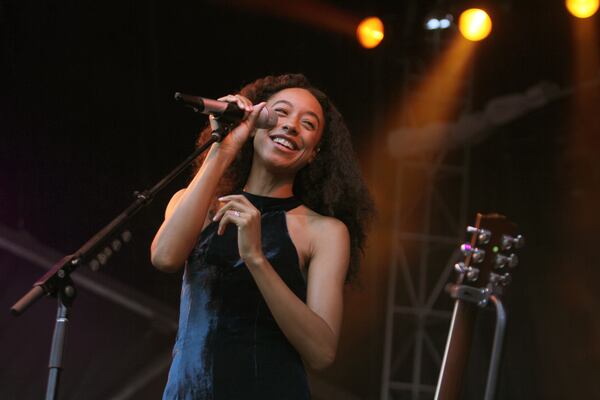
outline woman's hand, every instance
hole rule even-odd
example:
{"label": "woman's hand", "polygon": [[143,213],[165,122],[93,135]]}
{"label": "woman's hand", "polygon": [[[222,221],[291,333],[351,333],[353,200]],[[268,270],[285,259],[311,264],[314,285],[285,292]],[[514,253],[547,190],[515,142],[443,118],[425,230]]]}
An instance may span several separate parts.
{"label": "woman's hand", "polygon": [[233,154],[237,154],[247,140],[253,136],[255,122],[262,109],[266,104],[265,101],[254,106],[251,101],[247,98],[238,94],[235,95],[229,95],[219,98],[218,100],[236,104],[241,110],[245,111],[245,116],[241,123],[232,130],[223,140],[220,145],[222,149],[233,152]]}
{"label": "woman's hand", "polygon": [[238,229],[238,247],[240,256],[249,267],[256,265],[264,258],[261,241],[261,214],[259,210],[255,208],[249,200],[242,195],[230,195],[219,198],[220,201],[226,204],[214,215],[213,221],[220,221],[217,234],[222,236],[228,223],[234,223]]}

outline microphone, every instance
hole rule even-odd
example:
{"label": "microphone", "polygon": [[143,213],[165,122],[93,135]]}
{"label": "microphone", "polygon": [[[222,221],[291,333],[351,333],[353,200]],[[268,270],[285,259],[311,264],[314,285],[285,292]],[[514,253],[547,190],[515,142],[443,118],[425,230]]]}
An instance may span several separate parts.
{"label": "microphone", "polygon": [[[174,96],[176,101],[181,101],[196,111],[206,114],[211,114],[221,121],[235,124],[241,122],[244,118],[245,111],[241,109],[234,103],[224,102],[176,92]],[[255,122],[255,127],[259,128],[268,129],[275,127],[278,120],[277,114],[266,107],[263,107]]]}

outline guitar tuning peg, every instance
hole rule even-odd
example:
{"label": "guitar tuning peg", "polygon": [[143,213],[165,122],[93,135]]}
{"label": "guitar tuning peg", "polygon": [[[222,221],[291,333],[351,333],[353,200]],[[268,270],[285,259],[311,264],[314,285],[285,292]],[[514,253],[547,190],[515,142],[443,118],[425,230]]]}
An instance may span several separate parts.
{"label": "guitar tuning peg", "polygon": [[488,244],[491,238],[491,233],[490,231],[486,229],[482,229],[471,226],[467,226],[467,233],[473,234],[473,233],[477,234],[477,243],[480,244]]}
{"label": "guitar tuning peg", "polygon": [[495,266],[498,269],[504,268],[507,264],[510,268],[513,268],[517,266],[519,261],[517,255],[513,253],[509,255],[511,256],[505,256],[501,254],[496,255]]}
{"label": "guitar tuning peg", "polygon": [[454,270],[459,273],[465,273],[467,269],[464,262],[459,262],[454,265]]}
{"label": "guitar tuning peg", "polygon": [[460,246],[461,251],[465,257],[472,256],[473,262],[476,263],[481,263],[485,257],[485,251],[475,247],[473,247],[468,243],[466,243]]}
{"label": "guitar tuning peg", "polygon": [[525,240],[524,236],[520,235],[517,235],[514,240],[514,247],[517,249],[523,248],[525,244]]}
{"label": "guitar tuning peg", "polygon": [[478,232],[479,229],[475,227],[471,226],[466,227],[467,233],[474,233]]}
{"label": "guitar tuning peg", "polygon": [[455,271],[461,274],[466,274],[466,279],[469,281],[475,281],[478,279],[479,275],[479,269],[474,267],[466,266],[464,262],[459,262],[454,265],[454,267]]}
{"label": "guitar tuning peg", "polygon": [[514,237],[507,235],[502,235],[501,244],[502,250],[509,250],[513,247],[517,249],[520,248],[524,246],[524,238],[522,235],[518,235]]}
{"label": "guitar tuning peg", "polygon": [[482,263],[485,257],[485,251],[477,248],[474,248],[472,254],[472,259],[474,263]]}
{"label": "guitar tuning peg", "polygon": [[480,271],[478,268],[470,267],[469,267],[467,272],[466,275],[467,280],[471,281],[472,282],[477,280],[479,276]]}
{"label": "guitar tuning peg", "polygon": [[478,239],[477,239],[479,244],[488,244],[491,238],[491,233],[489,230],[481,229],[479,234],[478,235]]}
{"label": "guitar tuning peg", "polygon": [[501,286],[506,286],[511,283],[512,279],[512,276],[508,273],[502,274],[502,275],[494,273],[490,273],[490,282],[495,285],[498,284],[503,285]]}
{"label": "guitar tuning peg", "polygon": [[468,243],[463,243],[460,248],[462,253],[466,257],[470,255],[471,255],[473,247]]}

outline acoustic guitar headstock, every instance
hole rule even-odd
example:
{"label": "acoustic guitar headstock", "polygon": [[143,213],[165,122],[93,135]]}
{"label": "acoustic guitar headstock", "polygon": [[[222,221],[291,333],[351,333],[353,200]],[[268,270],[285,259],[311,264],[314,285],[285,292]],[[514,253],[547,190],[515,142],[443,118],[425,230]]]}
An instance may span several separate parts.
{"label": "acoustic guitar headstock", "polygon": [[488,289],[492,294],[501,295],[503,287],[507,286],[512,280],[512,271],[518,264],[518,257],[514,251],[524,246],[524,238],[517,233],[517,226],[505,217],[499,214],[482,214],[478,213],[475,225],[467,227],[467,231],[471,236],[471,240],[460,247],[465,257],[464,261],[455,264],[455,270],[459,273],[457,284],[482,289]]}

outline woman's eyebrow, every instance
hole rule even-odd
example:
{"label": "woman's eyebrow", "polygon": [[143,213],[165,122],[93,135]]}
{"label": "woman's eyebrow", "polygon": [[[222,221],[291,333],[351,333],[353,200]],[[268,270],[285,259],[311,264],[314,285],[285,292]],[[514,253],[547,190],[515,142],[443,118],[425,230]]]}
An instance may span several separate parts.
{"label": "woman's eyebrow", "polygon": [[274,103],[273,102],[273,106],[274,106],[280,103],[285,103],[285,104],[290,106],[291,107],[293,106],[291,102],[281,99],[283,100],[279,100]]}
{"label": "woman's eyebrow", "polygon": [[[283,103],[291,107],[293,107],[293,104],[286,100],[282,99],[277,101],[272,105],[274,106],[280,103]],[[316,119],[319,124],[321,123],[319,116],[314,112],[310,111],[306,111],[306,114],[308,114],[312,116]]]}

